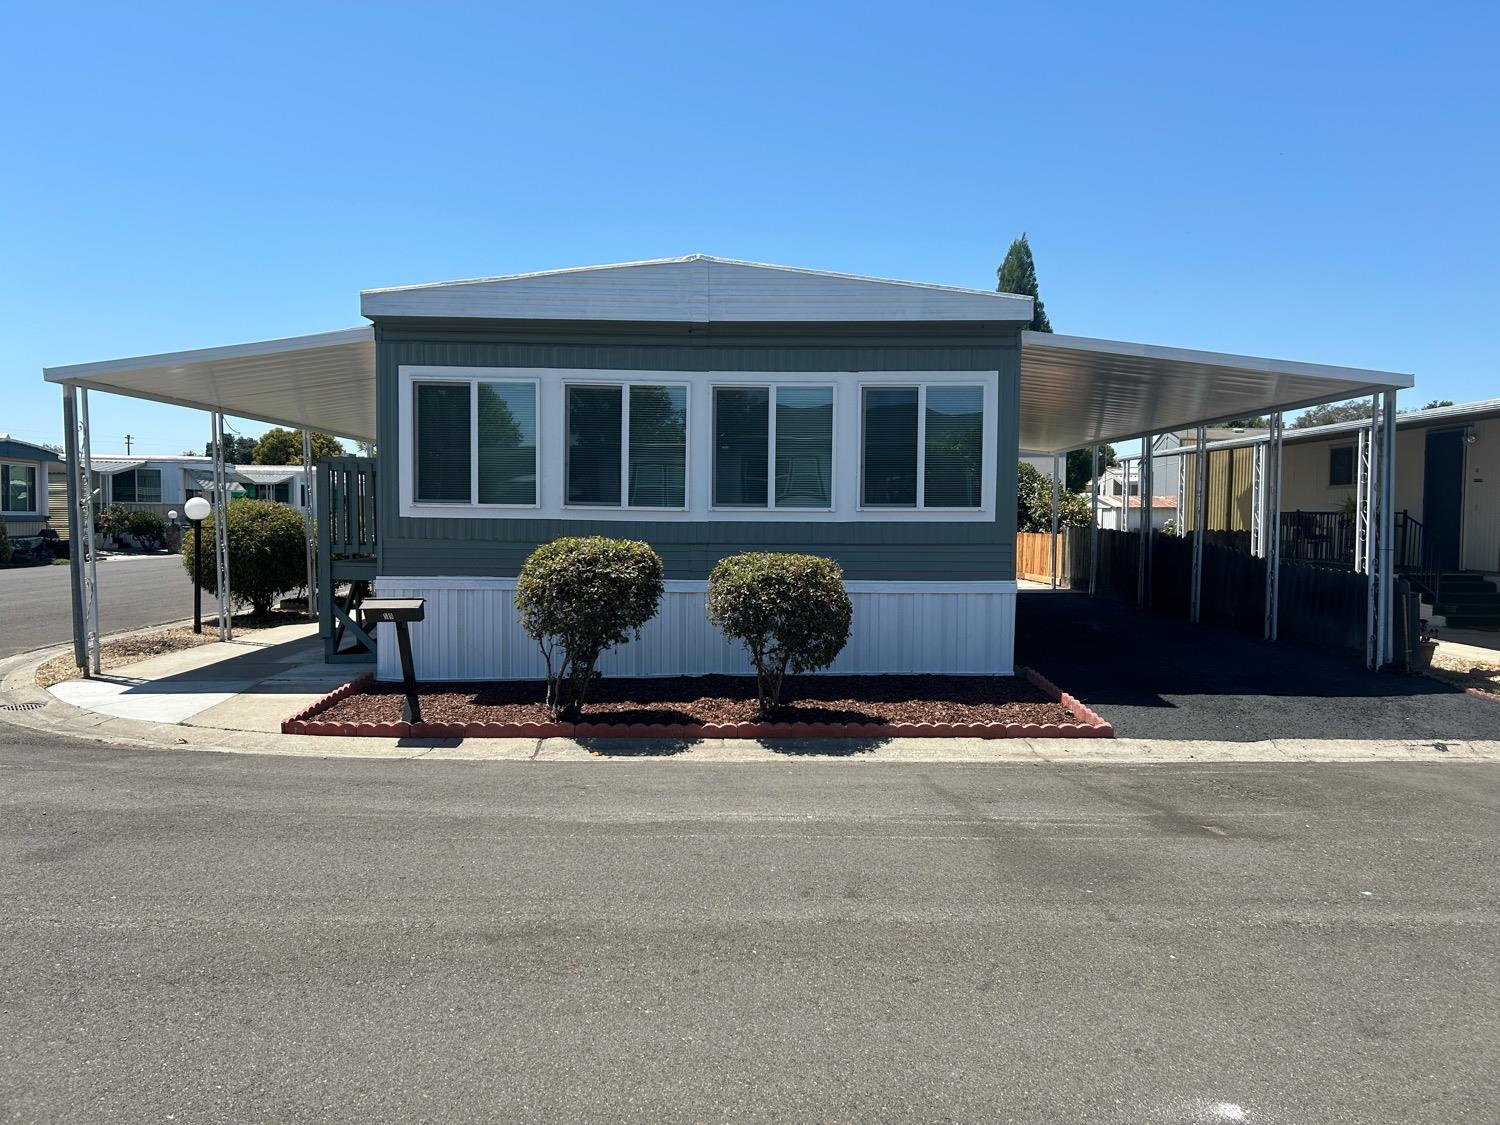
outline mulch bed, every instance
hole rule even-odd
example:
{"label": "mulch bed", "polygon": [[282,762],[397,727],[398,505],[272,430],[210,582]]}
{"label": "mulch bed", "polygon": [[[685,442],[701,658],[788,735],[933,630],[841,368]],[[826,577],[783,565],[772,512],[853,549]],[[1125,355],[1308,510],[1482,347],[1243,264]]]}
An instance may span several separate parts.
{"label": "mulch bed", "polygon": [[423,723],[402,723],[402,686],[361,677],[282,723],[285,733],[437,737],[944,737],[1112,737],[1113,729],[1099,716],[1034,672],[1024,669],[1015,677],[923,675],[824,676],[788,677],[783,695],[791,701],[771,723],[756,721],[754,677],[713,676],[597,680],[582,719],[575,723],[552,723],[543,703],[543,684],[532,681],[421,684],[419,692]]}

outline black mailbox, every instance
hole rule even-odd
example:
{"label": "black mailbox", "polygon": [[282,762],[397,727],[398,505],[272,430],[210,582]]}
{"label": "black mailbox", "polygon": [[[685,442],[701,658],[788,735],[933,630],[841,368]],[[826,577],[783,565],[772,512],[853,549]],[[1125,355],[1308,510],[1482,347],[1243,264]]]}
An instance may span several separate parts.
{"label": "black mailbox", "polygon": [[423,621],[425,614],[425,598],[365,598],[360,606],[362,624],[368,627],[381,622],[395,624],[402,669],[405,700],[403,708],[403,720],[409,723],[418,723],[422,721],[409,640],[408,624]]}
{"label": "black mailbox", "polygon": [[425,598],[366,598],[360,605],[364,624],[380,622],[398,623],[423,621],[425,613]]}

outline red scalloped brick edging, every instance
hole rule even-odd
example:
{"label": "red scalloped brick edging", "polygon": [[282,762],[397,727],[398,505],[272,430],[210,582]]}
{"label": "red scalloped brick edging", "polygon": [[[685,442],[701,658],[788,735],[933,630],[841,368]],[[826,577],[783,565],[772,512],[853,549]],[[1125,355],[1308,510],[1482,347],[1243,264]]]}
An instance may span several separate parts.
{"label": "red scalloped brick edging", "polygon": [[1114,738],[1113,726],[1076,698],[1064,692],[1031,668],[1021,668],[1020,675],[1075,715],[1076,723],[803,723],[778,723],[628,724],[601,722],[555,723],[485,721],[462,723],[424,722],[417,723],[325,721],[315,717],[350,695],[367,690],[375,677],[367,672],[284,720],[280,729],[286,734],[436,738],[709,738],[834,738],[963,737],[987,739],[1006,738]]}

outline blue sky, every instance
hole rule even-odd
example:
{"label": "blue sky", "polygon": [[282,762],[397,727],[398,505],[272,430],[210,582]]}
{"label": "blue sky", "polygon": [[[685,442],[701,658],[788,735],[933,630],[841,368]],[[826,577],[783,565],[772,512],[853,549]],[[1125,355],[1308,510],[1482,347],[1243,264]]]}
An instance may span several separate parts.
{"label": "blue sky", "polygon": [[[354,326],[359,289],[695,252],[986,288],[1011,238],[1029,231],[1050,316],[1057,331],[1414,372],[1419,384],[1401,403],[1500,396],[1500,97],[1492,84],[1500,24],[1494,5],[1262,4],[716,5],[449,4],[21,5],[9,9],[0,88],[8,114],[0,186],[0,428],[29,439],[60,441],[59,392],[40,381],[41,367]],[[95,448],[180,452],[207,440],[207,416],[106,395],[93,400]]]}

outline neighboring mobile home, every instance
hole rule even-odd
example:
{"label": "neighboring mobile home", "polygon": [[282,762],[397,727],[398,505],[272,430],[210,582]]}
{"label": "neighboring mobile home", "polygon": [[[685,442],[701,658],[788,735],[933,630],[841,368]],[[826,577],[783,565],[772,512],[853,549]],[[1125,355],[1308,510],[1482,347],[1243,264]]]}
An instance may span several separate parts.
{"label": "neighboring mobile home", "polygon": [[34,536],[49,525],[49,472],[62,466],[62,459],[56,450],[0,433],[0,519],[11,539]]}
{"label": "neighboring mobile home", "polygon": [[[196,495],[212,500],[213,460],[206,456],[194,456],[95,454],[90,463],[103,505],[155,512],[165,517],[175,510],[180,517],[185,501]],[[305,509],[309,502],[309,489],[301,466],[229,465],[227,469],[232,495],[275,500]]]}

